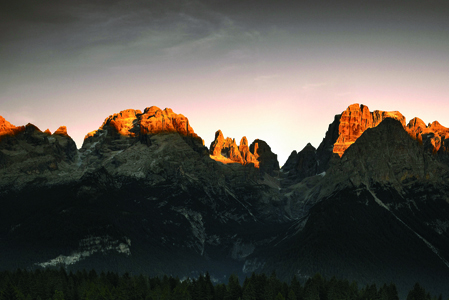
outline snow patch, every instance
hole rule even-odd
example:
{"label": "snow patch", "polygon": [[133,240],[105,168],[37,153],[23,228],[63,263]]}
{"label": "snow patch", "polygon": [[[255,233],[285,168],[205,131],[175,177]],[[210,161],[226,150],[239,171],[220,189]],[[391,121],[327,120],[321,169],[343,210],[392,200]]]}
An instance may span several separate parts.
{"label": "snow patch", "polygon": [[63,255],[59,255],[59,256],[46,262],[38,263],[34,264],[44,268],[47,267],[61,265],[72,265],[90,256],[95,253],[99,252],[104,253],[112,251],[117,251],[118,253],[122,253],[126,255],[131,255],[130,248],[131,244],[131,240],[125,237],[124,241],[112,240],[111,236],[106,236],[98,237],[90,236],[86,238],[79,241],[79,249],[73,252],[67,256]]}

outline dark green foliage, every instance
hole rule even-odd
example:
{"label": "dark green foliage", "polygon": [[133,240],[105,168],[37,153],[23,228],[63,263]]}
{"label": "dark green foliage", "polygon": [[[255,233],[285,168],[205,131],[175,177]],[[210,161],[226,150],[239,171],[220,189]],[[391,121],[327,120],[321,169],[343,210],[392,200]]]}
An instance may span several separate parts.
{"label": "dark green foliage", "polygon": [[413,288],[408,294],[407,296],[407,300],[431,300],[431,297],[428,295],[426,295],[426,292],[424,288],[419,285],[419,283],[416,283]]}
{"label": "dark green foliage", "polygon": [[[167,276],[150,278],[143,275],[132,275],[128,273],[120,275],[111,272],[98,274],[94,271],[87,272],[85,270],[67,274],[65,270],[46,269],[33,271],[0,272],[0,300],[30,300],[34,299],[45,300],[239,300],[399,300],[396,285],[392,283],[386,284],[379,288],[374,284],[368,285],[359,289],[357,283],[332,277],[329,281],[318,273],[310,278],[302,285],[297,277],[293,277],[290,284],[280,281],[274,272],[268,277],[264,274],[253,274],[245,279],[242,286],[237,275],[233,274],[229,277],[227,285],[222,283],[214,285],[209,273],[203,274],[196,279],[190,279],[182,280]],[[442,300],[444,296],[433,297],[421,286],[417,282],[412,290],[408,293],[407,300]]]}

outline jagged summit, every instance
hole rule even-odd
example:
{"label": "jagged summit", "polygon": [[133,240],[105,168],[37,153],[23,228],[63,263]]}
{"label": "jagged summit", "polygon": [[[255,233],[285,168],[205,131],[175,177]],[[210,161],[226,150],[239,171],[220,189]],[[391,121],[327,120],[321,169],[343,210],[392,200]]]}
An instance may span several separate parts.
{"label": "jagged summit", "polygon": [[[29,123],[27,125],[23,126],[15,126],[8,122],[4,117],[0,116],[0,139],[4,136],[14,136],[26,130],[30,131],[32,127],[33,131],[35,131],[49,135],[51,135],[50,129],[46,129],[43,133],[36,125]],[[60,126],[53,134],[66,136],[70,136],[68,135],[66,126]]]}
{"label": "jagged summit", "polygon": [[449,137],[449,129],[443,126],[436,121],[426,126],[424,122],[420,119],[415,117],[406,125],[406,118],[398,111],[387,111],[375,110],[372,113],[366,105],[361,105],[356,103],[349,106],[341,115],[337,115],[334,121],[332,128],[338,127],[337,136],[333,135],[334,141],[324,140],[322,141],[333,145],[332,152],[337,154],[341,157],[345,152],[366,130],[377,126],[385,119],[390,118],[398,120],[406,131],[414,138],[422,142],[433,152],[438,152],[443,145],[443,149],[448,148],[445,143],[446,137]]}
{"label": "jagged summit", "polygon": [[259,163],[257,159],[254,154],[250,152],[247,139],[247,138],[243,136],[238,147],[234,139],[228,137],[224,138],[222,131],[218,130],[215,134],[215,140],[211,143],[209,152],[212,159],[219,161],[226,164],[229,163],[239,163],[243,165],[252,163],[257,168],[259,167]]}
{"label": "jagged summit", "polygon": [[163,110],[156,106],[146,107],[143,113],[139,110],[129,109],[121,111],[120,113],[114,114],[105,119],[105,120],[98,130],[92,131],[86,135],[85,140],[91,137],[97,136],[101,131],[110,129],[110,133],[128,137],[135,137],[145,135],[167,132],[177,132],[185,136],[198,137],[191,126],[189,124],[189,120],[184,115],[174,113],[172,109],[166,108]]}
{"label": "jagged summit", "polygon": [[66,126],[60,126],[53,134],[57,135],[68,136],[67,130]]}
{"label": "jagged summit", "polygon": [[8,122],[6,119],[1,116],[0,117],[0,139],[5,136],[12,136],[25,129],[24,126],[17,127]]}
{"label": "jagged summit", "polygon": [[209,153],[211,158],[226,164],[231,163],[238,163],[243,165],[252,164],[256,167],[270,174],[275,171],[279,171],[279,164],[277,159],[277,155],[272,152],[271,149],[265,141],[257,139],[249,146],[247,138],[243,136],[238,147],[234,139],[228,137],[225,139],[220,129],[215,134],[215,140],[211,143]]}
{"label": "jagged summit", "polygon": [[407,132],[414,138],[420,142],[424,144],[425,148],[430,150],[434,153],[440,151],[447,151],[449,146],[449,128],[444,127],[437,121],[430,123],[426,126],[422,120],[418,118],[413,118],[409,123],[406,128]]}
{"label": "jagged summit", "polygon": [[399,120],[405,128],[405,118],[399,111],[389,111],[391,112],[377,110],[372,113],[366,105],[352,104],[342,113],[339,122],[339,135],[337,140],[334,145],[333,152],[338,154],[341,157],[348,147],[354,143],[362,134],[366,129],[375,127],[381,123],[385,118],[393,118]]}

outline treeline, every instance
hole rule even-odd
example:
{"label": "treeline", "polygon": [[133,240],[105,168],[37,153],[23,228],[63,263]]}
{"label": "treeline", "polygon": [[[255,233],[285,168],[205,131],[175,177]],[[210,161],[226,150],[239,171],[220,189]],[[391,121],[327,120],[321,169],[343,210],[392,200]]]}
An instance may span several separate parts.
{"label": "treeline", "polygon": [[[384,285],[378,288],[375,284],[359,288],[357,283],[338,279],[334,277],[328,280],[317,274],[301,284],[295,276],[289,284],[278,280],[274,273],[269,277],[264,274],[253,274],[241,283],[236,275],[231,275],[227,284],[213,284],[209,274],[202,275],[197,278],[182,280],[168,276],[150,278],[142,275],[132,276],[127,273],[120,275],[111,272],[98,274],[94,271],[79,271],[75,273],[68,273],[64,270],[47,269],[31,271],[18,270],[14,272],[0,272],[0,300],[63,300],[97,300],[115,299],[120,300],[138,300],[142,299],[157,300],[347,300],[399,300],[395,284]],[[407,300],[442,300],[442,296],[433,297],[418,284],[408,293]]]}

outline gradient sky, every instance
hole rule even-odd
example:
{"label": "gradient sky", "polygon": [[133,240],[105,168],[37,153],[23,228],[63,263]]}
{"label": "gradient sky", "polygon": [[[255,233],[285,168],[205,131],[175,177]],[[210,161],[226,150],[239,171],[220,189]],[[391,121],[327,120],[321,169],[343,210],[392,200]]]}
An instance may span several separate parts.
{"label": "gradient sky", "polygon": [[130,108],[142,110],[148,106],[168,107],[188,117],[191,125],[209,147],[216,130],[221,129],[225,136],[236,138],[238,143],[244,134],[251,143],[256,137],[267,142],[283,164],[292,150],[300,150],[309,142],[317,148],[334,117],[353,103],[365,104],[372,110],[399,110],[409,120],[417,115],[427,123],[437,120],[449,128],[449,1],[331,1],[201,0],[124,0],[70,1],[66,0],[18,1],[0,5],[0,115],[16,126],[31,122],[42,130],[49,128],[52,132],[62,125],[67,126],[69,134],[80,148],[86,133],[98,128],[109,115]]}

